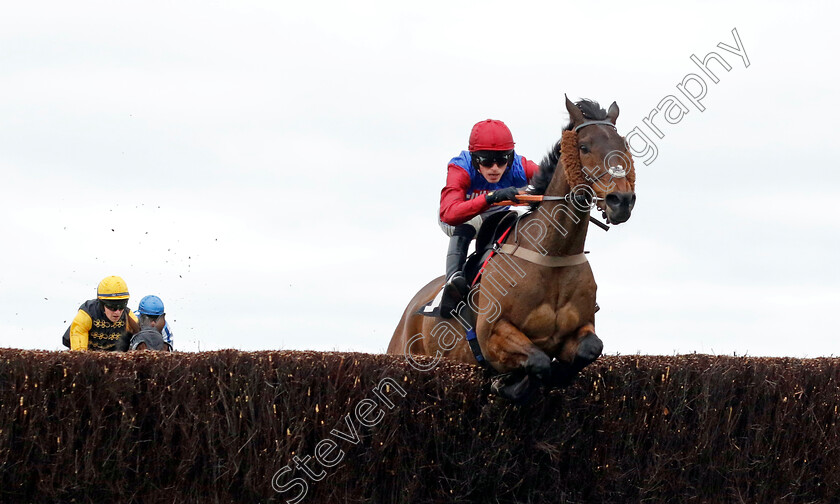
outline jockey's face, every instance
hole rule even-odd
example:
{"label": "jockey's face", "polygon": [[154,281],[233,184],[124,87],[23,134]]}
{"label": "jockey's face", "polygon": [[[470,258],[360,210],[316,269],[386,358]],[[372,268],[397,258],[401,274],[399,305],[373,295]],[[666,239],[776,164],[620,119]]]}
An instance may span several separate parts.
{"label": "jockey's face", "polygon": [[116,310],[112,310],[105,306],[104,311],[107,318],[112,322],[117,322],[123,314],[124,308]]}
{"label": "jockey's face", "polygon": [[482,176],[490,183],[495,183],[499,182],[507,167],[507,163],[500,165],[495,163],[490,167],[479,165],[479,170]]}

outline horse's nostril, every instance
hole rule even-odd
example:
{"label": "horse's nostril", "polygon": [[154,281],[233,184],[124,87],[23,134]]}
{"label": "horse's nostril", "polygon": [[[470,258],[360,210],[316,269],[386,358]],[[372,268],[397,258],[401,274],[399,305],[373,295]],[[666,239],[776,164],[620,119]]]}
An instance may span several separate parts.
{"label": "horse's nostril", "polygon": [[632,208],[635,202],[635,193],[619,193],[617,192],[608,194],[605,198],[606,205],[616,210],[627,207]]}

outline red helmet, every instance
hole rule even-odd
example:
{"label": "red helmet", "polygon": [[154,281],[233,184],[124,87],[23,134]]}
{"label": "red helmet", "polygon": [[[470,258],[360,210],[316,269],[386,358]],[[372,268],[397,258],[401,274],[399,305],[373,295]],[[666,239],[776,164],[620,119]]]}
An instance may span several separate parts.
{"label": "red helmet", "polygon": [[514,143],[512,135],[508,127],[502,121],[496,120],[488,119],[475,124],[472,129],[469,140],[469,151],[472,152],[485,150],[498,151],[505,151],[514,149]]}

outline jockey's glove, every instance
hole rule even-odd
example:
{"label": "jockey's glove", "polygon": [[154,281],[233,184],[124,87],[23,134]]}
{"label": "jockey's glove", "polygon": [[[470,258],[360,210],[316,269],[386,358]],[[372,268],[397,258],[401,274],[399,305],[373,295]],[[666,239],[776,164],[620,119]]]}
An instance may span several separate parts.
{"label": "jockey's glove", "polygon": [[518,193],[518,189],[515,187],[509,187],[493,191],[486,194],[487,203],[491,205],[495,203],[506,201],[517,201],[516,196]]}

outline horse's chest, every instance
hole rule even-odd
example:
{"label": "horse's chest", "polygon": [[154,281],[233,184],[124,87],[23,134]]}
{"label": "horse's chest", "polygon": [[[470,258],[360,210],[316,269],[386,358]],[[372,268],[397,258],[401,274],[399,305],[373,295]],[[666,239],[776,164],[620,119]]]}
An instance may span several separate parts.
{"label": "horse's chest", "polygon": [[566,335],[575,331],[581,324],[581,314],[579,309],[569,302],[559,306],[552,304],[544,303],[532,310],[523,324],[523,332],[536,344],[543,343],[549,345],[558,342]]}

